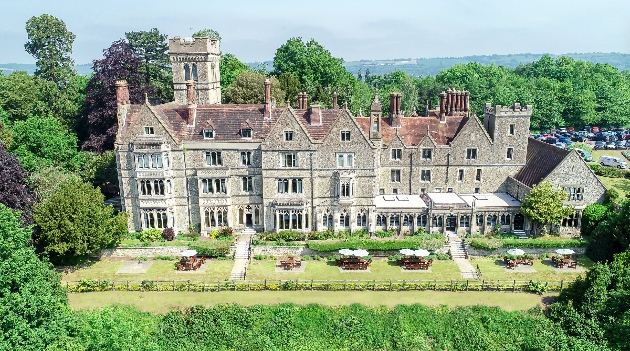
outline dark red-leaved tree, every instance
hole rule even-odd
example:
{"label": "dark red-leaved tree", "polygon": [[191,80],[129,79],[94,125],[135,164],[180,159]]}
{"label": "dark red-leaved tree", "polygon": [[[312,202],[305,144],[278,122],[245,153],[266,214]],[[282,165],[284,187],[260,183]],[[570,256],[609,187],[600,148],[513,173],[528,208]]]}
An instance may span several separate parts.
{"label": "dark red-leaved tree", "polygon": [[31,215],[31,208],[34,202],[34,198],[26,183],[27,174],[16,156],[7,152],[5,145],[0,141],[0,202],[9,208],[22,211],[21,219],[24,225],[29,225],[33,223]]}
{"label": "dark red-leaved tree", "polygon": [[144,94],[153,95],[153,87],[146,87],[141,71],[142,59],[133,53],[130,46],[125,40],[121,39],[113,43],[108,49],[104,50],[104,59],[92,61],[94,74],[86,87],[86,97],[85,102],[87,118],[86,122],[87,132],[86,141],[83,145],[83,149],[101,153],[106,150],[113,149],[117,127],[117,105],[115,89],[116,80],[126,80],[129,85],[129,94],[131,103],[136,104],[144,101]]}

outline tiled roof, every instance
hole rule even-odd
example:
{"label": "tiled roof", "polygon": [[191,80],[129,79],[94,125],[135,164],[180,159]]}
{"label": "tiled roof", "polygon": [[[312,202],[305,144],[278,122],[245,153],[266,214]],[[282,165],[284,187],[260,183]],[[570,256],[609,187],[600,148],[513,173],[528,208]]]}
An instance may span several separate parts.
{"label": "tiled roof", "polygon": [[526,165],[513,178],[530,187],[537,184],[551,173],[564,159],[571,152],[529,137],[528,142],[526,160]]}
{"label": "tiled roof", "polygon": [[[399,128],[398,133],[400,137],[406,146],[415,146],[419,144],[422,139],[427,133],[427,127],[431,136],[438,145],[448,145],[453,139],[469,119],[469,117],[461,116],[446,116],[446,123],[441,123],[435,113],[430,113],[428,117],[400,117],[402,128]],[[396,128],[390,126],[389,118],[381,118],[381,134],[385,145],[389,144],[396,134]],[[370,117],[357,117],[356,120],[364,132],[369,136],[370,121]]]}
{"label": "tiled roof", "polygon": [[313,140],[320,141],[324,139],[329,132],[333,124],[337,119],[343,110],[339,109],[322,109],[321,112],[322,121],[321,125],[310,125],[309,120],[309,111],[305,109],[294,109],[294,112],[302,124]]}

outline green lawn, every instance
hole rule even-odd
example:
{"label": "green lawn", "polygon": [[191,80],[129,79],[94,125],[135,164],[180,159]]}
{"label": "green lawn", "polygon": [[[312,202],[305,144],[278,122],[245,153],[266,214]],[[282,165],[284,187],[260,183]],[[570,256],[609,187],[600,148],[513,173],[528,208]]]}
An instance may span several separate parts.
{"label": "green lawn", "polygon": [[438,261],[434,261],[430,272],[402,272],[395,262],[388,262],[387,259],[381,259],[375,258],[370,267],[370,272],[341,272],[334,262],[322,261],[303,261],[306,264],[304,273],[275,273],[276,260],[254,260],[250,263],[247,274],[247,280],[276,280],[280,279],[285,280],[292,280],[298,279],[311,280],[441,280],[462,279],[460,271],[454,262],[450,260]]}
{"label": "green lawn", "polygon": [[[626,194],[630,194],[630,179],[620,178],[613,178],[603,177],[599,176],[599,178],[605,186],[609,189],[613,189],[617,190],[622,198],[625,198]],[[618,157],[630,163],[621,153],[621,150],[593,150],[592,155],[593,159],[593,163],[598,163],[599,157],[604,155]]]}
{"label": "green lawn", "polygon": [[69,294],[70,306],[76,310],[98,308],[114,304],[127,304],[132,305],[144,311],[159,313],[165,313],[173,309],[201,305],[213,305],[227,303],[236,303],[242,305],[293,303],[302,304],[316,303],[331,306],[347,305],[357,303],[369,306],[383,306],[392,307],[403,304],[420,304],[432,306],[443,305],[450,307],[477,305],[496,306],[508,311],[517,310],[527,310],[541,304],[541,298],[548,296],[557,296],[557,292],[542,296],[526,293],[494,292],[444,292],[422,291],[387,292],[355,291],[261,291],[253,292],[233,291],[200,293],[196,292],[114,292],[94,292],[78,294]]}
{"label": "green lawn", "polygon": [[108,280],[116,280],[120,281],[129,280],[134,281],[145,280],[184,280],[207,281],[224,280],[228,278],[234,263],[232,260],[210,260],[206,272],[202,273],[178,273],[175,268],[175,261],[169,261],[155,260],[149,270],[144,274],[115,274],[124,263],[123,261],[115,261],[103,260],[91,262],[87,267],[78,269],[73,272],[64,273],[62,276],[62,281],[77,281],[81,279]]}
{"label": "green lawn", "polygon": [[[533,268],[537,271],[534,273],[521,273],[508,271],[498,263],[496,258],[476,258],[470,260],[474,267],[479,266],[482,273],[482,279],[487,280],[529,280],[546,281],[550,282],[555,281],[572,281],[581,273],[566,272],[558,273],[538,259],[534,260]],[[578,261],[581,266],[588,269],[593,265],[592,261],[583,255]]]}

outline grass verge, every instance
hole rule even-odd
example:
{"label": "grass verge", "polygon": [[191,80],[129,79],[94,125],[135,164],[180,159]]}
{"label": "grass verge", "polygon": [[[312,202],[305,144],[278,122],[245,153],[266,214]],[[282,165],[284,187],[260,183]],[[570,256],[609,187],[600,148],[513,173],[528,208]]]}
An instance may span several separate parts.
{"label": "grass verge", "polygon": [[[117,292],[97,292],[78,294],[69,294],[70,306],[76,310],[99,308],[114,304],[125,304],[132,305],[143,311],[158,313],[165,313],[173,309],[201,305],[207,306],[226,303],[234,303],[242,305],[271,304],[278,304],[288,302],[299,304],[308,304],[315,303],[330,306],[348,305],[356,303],[371,306],[384,306],[391,307],[404,304],[421,304],[429,306],[445,305],[450,307],[478,305],[495,306],[508,311],[519,310],[527,310],[541,304],[541,300],[541,296],[527,293],[491,292],[439,292],[421,291],[389,292],[347,291],[339,292],[317,291],[271,291],[241,292],[235,291],[204,293],[184,292]],[[542,297],[557,296],[557,293],[549,293]]]}

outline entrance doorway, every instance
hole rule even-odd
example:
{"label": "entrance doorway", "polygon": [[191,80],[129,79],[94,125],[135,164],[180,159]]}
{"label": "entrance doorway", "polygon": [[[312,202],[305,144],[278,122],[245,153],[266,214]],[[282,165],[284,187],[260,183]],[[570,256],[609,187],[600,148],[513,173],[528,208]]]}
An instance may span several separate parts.
{"label": "entrance doorway", "polygon": [[252,214],[250,213],[248,213],[244,216],[246,216],[246,223],[245,223],[247,227],[252,227],[253,225]]}
{"label": "entrance doorway", "polygon": [[457,220],[456,216],[451,215],[446,217],[446,225],[445,227],[447,231],[455,231],[456,227],[456,220]]}
{"label": "entrance doorway", "polygon": [[523,215],[519,213],[520,214],[515,215],[514,220],[514,230],[523,230],[524,228],[524,217]]}

